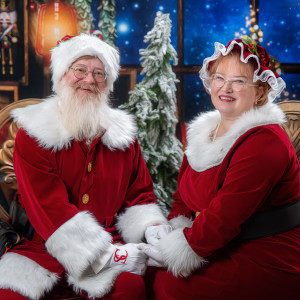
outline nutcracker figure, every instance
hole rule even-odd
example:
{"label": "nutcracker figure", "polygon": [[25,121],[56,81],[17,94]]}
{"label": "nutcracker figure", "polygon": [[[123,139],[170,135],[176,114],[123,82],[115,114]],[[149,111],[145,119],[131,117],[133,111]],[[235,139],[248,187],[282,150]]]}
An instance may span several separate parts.
{"label": "nutcracker figure", "polygon": [[18,42],[18,31],[16,21],[17,23],[17,15],[16,11],[9,9],[10,2],[9,0],[1,1],[0,2],[0,35],[1,57],[1,71],[2,75],[7,75],[5,74],[13,75],[14,72],[13,45]]}

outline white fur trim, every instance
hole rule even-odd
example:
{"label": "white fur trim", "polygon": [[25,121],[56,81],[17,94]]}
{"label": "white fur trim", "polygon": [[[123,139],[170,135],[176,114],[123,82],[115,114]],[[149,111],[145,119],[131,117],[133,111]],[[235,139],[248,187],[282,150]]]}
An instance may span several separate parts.
{"label": "white fur trim", "polygon": [[133,116],[128,114],[127,112],[116,109],[108,108],[102,122],[102,127],[106,129],[106,131],[102,138],[103,144],[107,146],[111,150],[118,149],[125,150],[131,144],[135,141],[136,136],[137,132],[137,128]]}
{"label": "white fur trim", "polygon": [[172,227],[174,229],[189,227],[189,228],[192,227],[193,223],[193,220],[186,217],[182,215],[180,215],[176,217],[170,220],[169,219],[169,223]]}
{"label": "white fur trim", "polygon": [[258,74],[260,70],[260,62],[258,57],[254,54],[248,55],[245,60],[243,55],[244,49],[244,43],[234,40],[233,40],[227,48],[222,44],[217,42],[214,43],[215,49],[214,54],[210,57],[204,59],[202,68],[199,73],[200,77],[201,78],[206,89],[210,92],[211,90],[208,84],[208,77],[209,79],[208,71],[208,67],[210,62],[214,61],[221,55],[226,56],[233,49],[235,45],[239,46],[241,50],[240,59],[242,63],[247,63],[250,58],[252,58],[256,60],[258,67],[254,72],[253,78],[253,82],[260,80],[263,82],[267,81],[270,87],[268,94],[269,101],[273,101],[276,97],[280,97],[279,96],[286,86],[285,81],[281,78],[276,78],[275,74],[270,70],[264,70],[259,76]]}
{"label": "white fur trim", "polygon": [[172,272],[175,277],[179,276],[186,277],[190,275],[194,270],[202,266],[208,262],[205,259],[197,255],[190,246],[187,241],[183,233],[183,229],[176,229],[170,233],[160,240],[158,246],[161,251],[164,260],[168,270]]}
{"label": "white fur trim", "polygon": [[[60,150],[64,148],[68,148],[74,138],[63,126],[60,117],[58,105],[59,99],[55,96],[47,99],[38,104],[20,108],[14,109],[11,114],[24,130],[31,136],[36,139],[41,147],[55,151]],[[137,129],[133,117],[124,111],[107,107],[106,106],[105,111],[99,111],[99,120],[100,124],[106,131],[102,138],[102,143],[112,150],[117,149],[124,150],[129,147],[131,143],[135,140]]]}
{"label": "white fur trim", "polygon": [[12,252],[8,252],[1,258],[0,263],[0,288],[5,289],[9,289],[19,293],[31,299],[39,299],[47,292],[51,291],[54,285],[55,285],[59,278],[56,274],[49,271],[45,269],[32,260],[24,256]]}
{"label": "white fur trim", "polygon": [[76,278],[80,278],[85,271],[97,258],[100,253],[110,247],[112,238],[110,234],[103,229],[92,215],[88,211],[83,211],[76,214],[76,215],[61,226],[52,234],[45,244],[48,252],[60,262],[72,277]]}
{"label": "white fur trim", "polygon": [[136,205],[126,209],[126,211],[118,216],[117,227],[123,238],[126,243],[139,243],[143,241],[144,236],[146,228],[150,226],[158,224],[160,225],[165,224],[169,224],[158,205],[154,203],[150,204]]}
{"label": "white fur trim", "polygon": [[211,141],[210,137],[211,133],[217,125],[220,119],[220,114],[217,110],[202,114],[193,121],[191,123],[188,127],[187,136],[187,147],[185,153],[191,167],[197,172],[201,172],[220,164],[230,149],[240,136],[249,130],[255,127],[272,124],[280,124],[285,122],[285,115],[277,105],[270,102],[258,108],[254,108],[240,116],[230,128],[226,134],[218,138],[214,141]]}
{"label": "white fur trim", "polygon": [[36,139],[40,146],[46,149],[53,148],[54,151],[59,150],[63,148],[68,148],[73,138],[66,130],[62,124],[59,116],[58,99],[53,97],[35,105],[31,105],[23,108],[19,108],[12,110],[11,114],[15,121],[17,121],[22,128],[25,129],[28,134]]}
{"label": "white fur trim", "polygon": [[60,44],[51,50],[51,64],[53,88],[53,91],[57,92],[57,87],[59,82],[63,76],[68,70],[74,62],[74,61],[83,56],[93,56],[99,58],[105,66],[105,71],[107,74],[107,86],[111,92],[112,91],[114,82],[117,78],[120,67],[119,63],[120,60],[118,51],[114,48],[97,37],[83,33],[66,41],[60,42]]}
{"label": "white fur trim", "polygon": [[101,298],[105,295],[110,292],[118,275],[122,272],[114,268],[109,268],[102,271],[98,274],[92,275],[87,274],[79,278],[76,278],[68,274],[68,282],[70,285],[73,284],[73,289],[77,294],[81,289],[87,292],[89,298]]}

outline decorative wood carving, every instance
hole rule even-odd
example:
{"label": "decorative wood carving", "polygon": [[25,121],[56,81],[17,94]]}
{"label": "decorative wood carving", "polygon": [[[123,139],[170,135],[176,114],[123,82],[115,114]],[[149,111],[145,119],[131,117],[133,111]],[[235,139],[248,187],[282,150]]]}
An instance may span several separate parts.
{"label": "decorative wood carving", "polygon": [[299,161],[300,161],[300,101],[284,101],[286,102],[282,102],[278,103],[279,107],[285,112],[287,120],[286,123],[282,124],[282,127],[288,136],[294,147]]}
{"label": "decorative wood carving", "polygon": [[3,181],[7,184],[9,184],[12,189],[17,189],[17,183],[15,174],[13,166],[13,155],[15,140],[16,135],[19,128],[18,124],[16,122],[12,122],[9,127],[8,132],[8,136],[7,140],[3,143],[2,149],[0,149],[0,165],[1,163],[0,171],[3,175]]}
{"label": "decorative wood carving", "polygon": [[26,99],[15,102],[8,105],[3,108],[0,112],[0,128],[2,128],[5,124],[10,123],[7,136],[0,150],[0,172],[2,176],[2,181],[8,185],[10,189],[17,190],[17,183],[15,174],[13,166],[13,154],[15,142],[15,138],[19,128],[18,124],[16,122],[12,122],[10,114],[11,110],[17,108],[24,107],[28,105],[32,105],[41,102],[40,99],[30,98],[31,99]]}

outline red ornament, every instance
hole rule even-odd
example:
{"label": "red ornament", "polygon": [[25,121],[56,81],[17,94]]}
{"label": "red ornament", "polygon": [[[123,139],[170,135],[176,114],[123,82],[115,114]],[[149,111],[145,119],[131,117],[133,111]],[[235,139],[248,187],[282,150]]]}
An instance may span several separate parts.
{"label": "red ornament", "polygon": [[96,36],[102,40],[103,38],[102,32],[99,30],[91,30],[88,32],[92,35]]}
{"label": "red ornament", "polygon": [[36,2],[35,4],[32,0],[29,5],[30,12],[31,10],[32,12],[36,10],[37,7]]}

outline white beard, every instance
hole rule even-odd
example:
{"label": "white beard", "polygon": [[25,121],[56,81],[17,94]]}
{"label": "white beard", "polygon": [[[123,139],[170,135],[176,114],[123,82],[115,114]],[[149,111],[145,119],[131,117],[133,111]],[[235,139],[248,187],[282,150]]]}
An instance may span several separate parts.
{"label": "white beard", "polygon": [[63,126],[78,140],[92,140],[102,134],[106,130],[101,125],[101,117],[108,106],[108,94],[107,90],[101,92],[98,90],[91,94],[85,95],[79,95],[74,86],[69,86],[64,79],[58,84],[57,94],[61,118]]}

